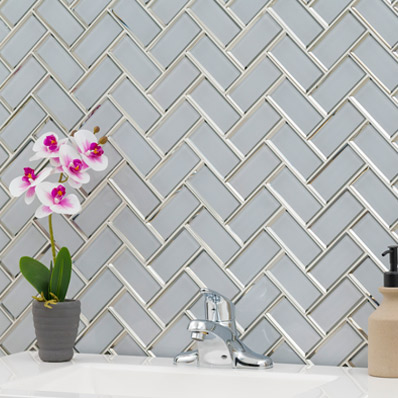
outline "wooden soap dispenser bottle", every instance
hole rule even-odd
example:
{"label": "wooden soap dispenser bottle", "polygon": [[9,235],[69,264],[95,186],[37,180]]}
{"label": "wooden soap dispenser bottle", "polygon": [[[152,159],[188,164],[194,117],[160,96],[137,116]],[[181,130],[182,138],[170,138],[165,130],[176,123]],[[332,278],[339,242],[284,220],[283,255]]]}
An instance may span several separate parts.
{"label": "wooden soap dispenser bottle", "polygon": [[370,315],[368,322],[368,372],[370,376],[389,378],[398,378],[398,274],[397,270],[398,256],[398,246],[389,246],[389,249],[382,253],[383,257],[388,254],[390,257],[390,271],[384,273],[384,287],[380,287],[379,290],[383,296],[382,304]]}

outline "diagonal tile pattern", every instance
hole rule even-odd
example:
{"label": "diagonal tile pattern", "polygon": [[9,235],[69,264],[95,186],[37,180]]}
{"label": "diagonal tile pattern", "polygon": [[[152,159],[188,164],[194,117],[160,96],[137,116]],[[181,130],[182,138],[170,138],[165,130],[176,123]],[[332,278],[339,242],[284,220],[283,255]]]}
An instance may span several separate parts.
{"label": "diagonal tile pattern", "polygon": [[33,219],[33,208],[9,196],[8,185],[26,163],[34,141],[49,129],[65,135],[75,128],[100,126],[109,139],[106,149],[111,166],[78,192],[84,210],[76,217],[56,217],[57,245],[69,245],[75,259],[70,293],[82,301],[82,314],[76,351],[170,357],[192,344],[185,328],[192,317],[203,316],[199,288],[206,286],[220,291],[236,303],[238,330],[251,348],[274,356],[277,361],[354,366],[366,366],[367,318],[381,298],[377,290],[387,261],[379,256],[384,247],[398,240],[397,140],[398,118],[398,19],[396,1],[370,0],[347,1],[253,0],[28,0],[21,2],[3,0],[0,5],[0,336],[0,355],[35,348],[30,305],[31,290],[18,272],[18,257],[26,254],[48,262],[51,253],[46,221]]}

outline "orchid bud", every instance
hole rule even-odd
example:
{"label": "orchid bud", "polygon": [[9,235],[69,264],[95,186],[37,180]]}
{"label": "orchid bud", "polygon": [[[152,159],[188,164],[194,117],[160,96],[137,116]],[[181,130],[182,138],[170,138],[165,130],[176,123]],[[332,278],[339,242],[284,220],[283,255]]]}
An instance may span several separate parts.
{"label": "orchid bud", "polygon": [[100,138],[98,142],[99,144],[104,145],[108,140],[109,139],[105,136],[104,136]]}
{"label": "orchid bud", "polygon": [[100,131],[100,127],[99,126],[95,126],[93,130],[94,135],[95,134],[99,132]]}

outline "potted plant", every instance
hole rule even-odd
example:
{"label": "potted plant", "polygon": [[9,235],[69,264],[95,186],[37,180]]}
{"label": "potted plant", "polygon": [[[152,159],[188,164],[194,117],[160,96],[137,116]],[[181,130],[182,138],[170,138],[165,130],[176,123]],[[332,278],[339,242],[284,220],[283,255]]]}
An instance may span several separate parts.
{"label": "potted plant", "polygon": [[[77,196],[66,192],[66,182],[72,188],[77,189],[91,180],[87,170],[101,171],[107,167],[108,161],[101,146],[108,140],[104,136],[98,140],[95,135],[100,129],[96,127],[93,132],[86,130],[80,130],[73,133],[69,138],[59,140],[55,133],[48,133],[41,136],[33,146],[34,155],[29,160],[48,159],[48,165],[40,172],[36,174],[35,170],[28,167],[24,168],[24,174],[12,180],[9,188],[12,196],[17,197],[25,194],[25,202],[31,205],[36,195],[41,203],[34,215],[38,218],[48,217],[49,233],[51,244],[52,258],[49,268],[34,258],[25,256],[20,258],[20,269],[22,274],[27,280],[38,291],[38,297],[34,297],[32,310],[35,330],[39,349],[39,357],[46,362],[60,362],[70,360],[73,356],[73,348],[77,334],[80,312],[80,301],[66,299],[72,271],[72,260],[68,249],[64,246],[57,252],[54,237],[52,221],[53,213],[72,215],[76,214],[82,209]],[[55,174],[59,175],[58,182],[45,181]]]}

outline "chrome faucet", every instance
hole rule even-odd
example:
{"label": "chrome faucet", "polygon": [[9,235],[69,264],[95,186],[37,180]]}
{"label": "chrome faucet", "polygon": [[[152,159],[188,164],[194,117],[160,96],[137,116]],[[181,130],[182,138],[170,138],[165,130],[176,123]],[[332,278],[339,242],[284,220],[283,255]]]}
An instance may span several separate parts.
{"label": "chrome faucet", "polygon": [[205,320],[192,320],[188,326],[192,339],[196,341],[196,350],[181,353],[174,358],[174,363],[191,363],[196,361],[199,365],[209,365],[234,367],[272,368],[273,362],[270,357],[255,353],[239,340],[236,329],[234,305],[231,301],[214,291],[207,289],[201,289],[201,293],[204,295],[205,303]]}

